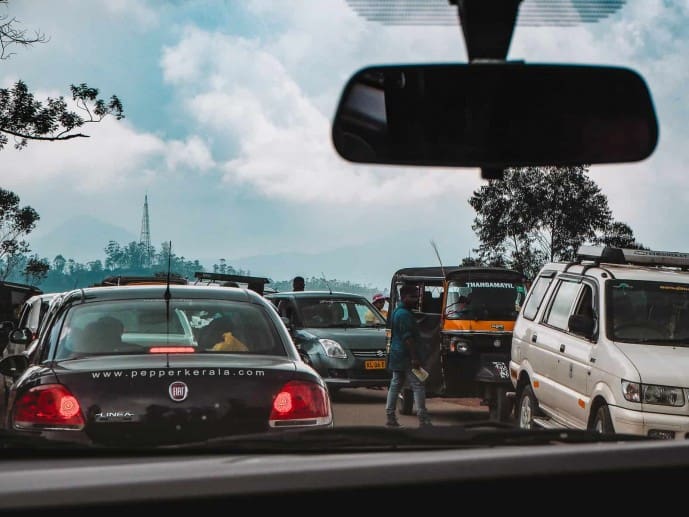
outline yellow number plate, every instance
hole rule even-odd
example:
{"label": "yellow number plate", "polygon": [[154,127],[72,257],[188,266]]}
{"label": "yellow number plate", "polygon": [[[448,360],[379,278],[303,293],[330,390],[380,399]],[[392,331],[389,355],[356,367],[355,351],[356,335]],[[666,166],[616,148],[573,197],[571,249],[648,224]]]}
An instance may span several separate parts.
{"label": "yellow number plate", "polygon": [[365,369],[383,369],[387,366],[385,360],[368,360],[366,361],[365,362]]}

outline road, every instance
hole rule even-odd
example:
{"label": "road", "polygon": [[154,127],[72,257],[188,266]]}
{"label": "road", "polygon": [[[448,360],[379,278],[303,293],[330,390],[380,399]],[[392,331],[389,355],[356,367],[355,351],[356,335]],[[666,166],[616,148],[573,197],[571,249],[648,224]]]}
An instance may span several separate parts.
{"label": "road", "polygon": [[[356,389],[341,389],[332,401],[335,427],[341,427],[359,425],[384,425],[386,418],[385,413],[386,389],[377,389],[358,388]],[[428,398],[427,405],[433,425],[451,425],[488,419],[488,407],[479,405],[478,399],[464,399]],[[418,427],[418,422],[416,416],[402,415],[397,414],[401,424],[406,427]]]}

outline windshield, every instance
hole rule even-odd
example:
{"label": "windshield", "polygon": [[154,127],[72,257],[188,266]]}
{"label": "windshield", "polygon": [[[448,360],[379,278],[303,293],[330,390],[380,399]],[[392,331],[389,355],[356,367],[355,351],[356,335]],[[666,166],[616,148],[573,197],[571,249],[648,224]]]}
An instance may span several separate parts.
{"label": "windshield", "polygon": [[97,355],[118,355],[164,353],[176,350],[183,353],[243,353],[281,355],[285,353],[272,324],[263,310],[252,305],[214,301],[176,300],[168,305],[162,300],[149,300],[133,301],[125,301],[93,303],[72,307],[66,315],[59,331],[54,357],[59,360]]}
{"label": "windshield", "polygon": [[673,346],[689,346],[689,284],[681,284],[670,282],[658,282],[634,280],[615,280],[607,282],[608,310],[608,334],[611,340],[633,343],[654,343]]}
{"label": "windshield", "polygon": [[314,297],[310,298],[298,298],[296,302],[303,326],[307,328],[365,327],[377,327],[385,325],[385,321],[380,312],[365,299],[342,299]]}
{"label": "windshield", "polygon": [[508,281],[469,281],[465,282],[453,281],[449,282],[445,313],[446,318],[450,319],[485,320],[515,320],[520,310],[525,296],[526,290],[524,284]]}
{"label": "windshield", "polygon": [[[654,355],[689,346],[689,294],[680,281],[604,279],[600,284],[566,277],[564,270],[582,245],[689,251],[686,222],[689,115],[689,8],[686,2],[600,0],[606,7],[594,17],[587,1],[526,0],[503,57],[472,56],[456,0],[249,0],[67,0],[60,2],[0,1],[0,278],[37,293],[61,293],[31,336],[16,330],[17,300],[0,304],[0,346],[0,429],[29,440],[36,438],[94,447],[145,444],[145,448],[251,434],[373,426],[384,431],[490,423],[484,431],[519,428],[519,404],[536,431],[567,409],[577,414],[563,423],[583,432],[627,432],[630,427],[604,425],[608,420],[642,421],[633,433],[646,437],[658,430],[647,422],[644,393],[689,392],[689,365]],[[443,96],[422,95],[432,73],[364,74],[340,127],[334,124],[348,79],[371,66],[422,64],[492,68],[503,60],[518,70],[525,64],[605,65],[633,69],[649,89],[658,120],[659,143],[648,158],[626,163],[566,161],[531,165],[505,137],[530,133],[529,122],[549,115],[539,104],[507,109],[514,94],[504,81],[494,90],[483,75],[451,74],[452,81],[471,81],[454,103],[452,90],[442,89]],[[605,338],[620,343],[662,345],[637,354],[662,363],[672,378],[643,377],[633,366],[597,385],[589,371],[605,361],[596,354]],[[676,438],[689,436],[689,398],[649,407],[677,427]],[[513,343],[538,352],[533,362],[554,368],[529,393],[531,362],[516,374]],[[610,135],[594,117],[585,134],[614,150],[623,134],[651,140],[647,125]],[[467,267],[516,270],[516,280],[461,280],[451,274]],[[437,148],[468,154],[478,142],[481,153],[464,157],[471,166],[452,167],[425,154]],[[577,113],[558,114],[559,88],[553,88],[546,105],[558,123]],[[482,158],[504,152],[528,165],[513,167]],[[607,114],[610,90],[584,107]],[[555,379],[568,383],[562,393],[538,399]],[[576,147],[564,141],[545,157],[558,157]],[[435,119],[452,113],[457,127],[434,126]],[[541,268],[552,261],[561,269],[539,279]],[[532,281],[533,311],[522,311]],[[402,153],[402,163],[376,152]],[[401,145],[376,146],[376,138]],[[382,98],[381,83],[393,90]],[[547,136],[550,123],[538,127]]]}

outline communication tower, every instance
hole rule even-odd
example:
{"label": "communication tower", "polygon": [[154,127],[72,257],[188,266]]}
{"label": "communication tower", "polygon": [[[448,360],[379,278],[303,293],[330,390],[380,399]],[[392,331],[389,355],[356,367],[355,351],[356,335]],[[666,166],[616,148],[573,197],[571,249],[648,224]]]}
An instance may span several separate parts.
{"label": "communication tower", "polygon": [[147,195],[145,196],[140,236],[140,243],[144,249],[143,266],[147,268],[151,266],[152,260],[152,251],[150,234],[149,215]]}

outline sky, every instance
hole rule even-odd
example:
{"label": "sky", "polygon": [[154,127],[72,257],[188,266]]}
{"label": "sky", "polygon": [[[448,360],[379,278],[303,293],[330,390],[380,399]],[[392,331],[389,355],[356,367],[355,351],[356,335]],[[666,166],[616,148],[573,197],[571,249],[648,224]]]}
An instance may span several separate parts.
{"label": "sky", "polygon": [[[29,239],[34,252],[51,260],[55,250],[39,248],[48,236],[63,231],[64,255],[82,263],[105,257],[99,253],[111,237],[105,232],[80,243],[80,234],[68,235],[76,220],[96,220],[124,230],[139,240],[144,196],[148,196],[152,244],[172,241],[174,252],[190,260],[199,259],[207,268],[222,257],[231,265],[251,264],[251,257],[275,256],[275,267],[266,259],[254,273],[282,280],[297,274],[328,277],[378,286],[388,285],[391,274],[401,267],[438,264],[430,242],[435,241],[444,264],[455,264],[479,244],[470,225],[475,215],[467,200],[484,183],[477,169],[413,168],[352,164],[339,157],[331,144],[330,127],[343,85],[354,72],[370,64],[467,61],[459,25],[413,26],[385,25],[365,20],[344,0],[223,1],[219,0],[10,0],[0,13],[16,18],[28,31],[41,30],[49,41],[16,51],[0,64],[0,88],[22,79],[38,97],[68,95],[70,84],[89,83],[106,98],[115,93],[124,104],[125,118],[119,122],[111,117],[83,129],[90,137],[55,143],[32,142],[19,152],[10,145],[0,152],[0,186],[13,191],[40,213],[40,223]],[[507,59],[534,62],[598,63],[633,68],[646,78],[661,126],[658,146],[650,158],[634,164],[593,166],[589,174],[608,198],[614,218],[630,225],[640,243],[657,250],[689,251],[686,220],[689,113],[689,1],[632,0],[603,21],[567,27],[516,26]],[[323,264],[309,263],[307,272],[280,257],[286,254],[324,254]]]}

